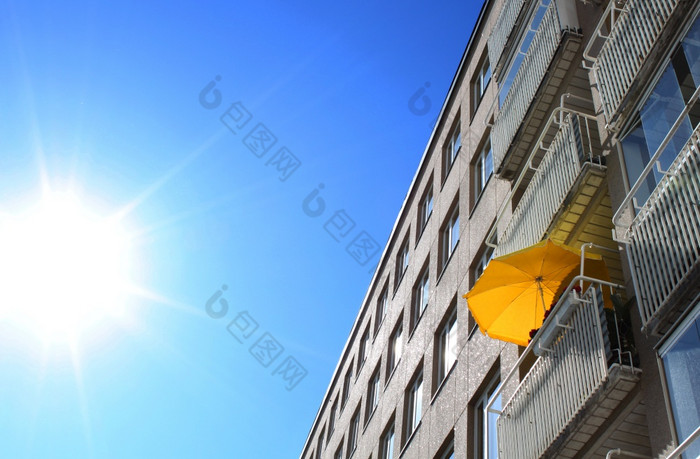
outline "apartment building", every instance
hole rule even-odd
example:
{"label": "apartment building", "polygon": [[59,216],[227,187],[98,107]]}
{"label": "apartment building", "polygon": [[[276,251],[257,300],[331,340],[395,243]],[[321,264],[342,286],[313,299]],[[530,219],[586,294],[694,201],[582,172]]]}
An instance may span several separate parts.
{"label": "apartment building", "polygon": [[[300,459],[616,457],[700,457],[700,391],[700,197],[700,0],[486,0],[376,271],[303,448]],[[603,256],[611,278],[589,281],[581,294],[563,294],[527,348],[495,339],[480,331],[462,296],[471,289],[492,258],[518,251],[547,238]],[[614,310],[603,308],[603,292],[614,300]]]}

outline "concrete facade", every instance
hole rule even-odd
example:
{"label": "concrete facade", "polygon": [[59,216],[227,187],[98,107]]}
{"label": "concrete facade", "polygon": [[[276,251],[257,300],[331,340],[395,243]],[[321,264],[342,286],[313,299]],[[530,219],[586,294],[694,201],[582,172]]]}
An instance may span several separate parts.
{"label": "concrete facade", "polygon": [[[469,291],[478,276],[477,267],[490,250],[487,238],[498,245],[505,236],[526,247],[519,230],[511,237],[506,229],[523,213],[518,210],[549,150],[540,145],[553,142],[568,116],[586,121],[586,130],[576,125],[587,155],[580,173],[561,200],[534,242],[548,237],[575,247],[589,241],[602,247],[614,283],[625,285],[614,292],[629,308],[630,320],[614,316],[618,329],[610,340],[620,346],[618,358],[608,357],[603,380],[581,403],[574,416],[559,427],[535,454],[525,445],[508,454],[504,443],[512,441],[499,422],[498,448],[501,457],[601,457],[618,447],[636,457],[665,457],[688,436],[680,431],[673,405],[680,393],[665,380],[663,351],[698,313],[700,212],[689,212],[687,221],[677,223],[696,235],[687,240],[686,270],[651,318],[643,316],[642,309],[655,307],[649,299],[641,306],[639,263],[627,253],[636,243],[632,229],[635,213],[626,202],[633,180],[629,131],[663,73],[671,55],[691,41],[700,1],[621,2],[569,0],[486,0],[400,213],[299,458],[383,458],[386,434],[393,426],[393,456],[397,458],[494,457],[482,432],[485,413],[480,402],[494,384],[506,381],[494,394],[500,394],[502,406],[518,396],[519,386],[541,359],[530,349],[493,339],[478,330],[462,295]],[[618,106],[610,108],[604,53],[628,53],[629,46],[614,43],[627,22],[649,20],[655,16],[635,13],[641,8],[667,8],[667,20],[656,25],[658,32]],[[527,103],[526,90],[513,86],[528,78],[517,70],[531,64],[527,57],[519,64],[516,51],[530,28],[545,38],[547,18],[555,18],[556,45],[542,78],[533,85],[533,100]],[[491,136],[501,131],[508,114],[525,97],[524,113],[509,142],[500,140],[503,158],[493,158],[493,171],[482,190],[477,190],[480,157]],[[442,331],[454,312],[456,320],[456,359],[447,372],[443,371]],[[414,404],[411,393],[416,381],[422,381],[420,418],[416,428],[410,418]],[[479,101],[474,94],[485,61],[493,73]],[[429,284],[426,309],[420,314],[414,313],[426,272]],[[402,352],[395,367],[390,367],[393,338],[400,327]],[[450,255],[449,228],[453,215],[459,215],[458,241]],[[457,131],[462,143],[450,168],[445,163]],[[421,217],[428,189],[433,195],[432,212],[424,223]],[[632,327],[635,344],[623,344],[619,327]],[[692,130],[697,130],[693,98],[685,95]],[[377,408],[371,409],[375,374],[379,375]],[[494,44],[505,46],[497,62],[489,61]],[[647,234],[648,240],[675,239],[667,233]],[[694,51],[683,48],[692,73]],[[688,404],[700,404],[698,394],[687,393]],[[404,248],[408,247],[408,263],[404,273],[401,269]],[[539,213],[535,199],[523,214]],[[614,223],[611,216],[622,206],[621,216]],[[527,49],[527,55],[540,56],[540,50]],[[674,155],[699,153],[687,148]],[[386,315],[381,314],[384,296],[387,300]],[[504,40],[490,40],[499,32]],[[544,192],[543,201],[555,200]],[[694,188],[684,181],[679,187]],[[608,338],[605,326],[599,332]]]}

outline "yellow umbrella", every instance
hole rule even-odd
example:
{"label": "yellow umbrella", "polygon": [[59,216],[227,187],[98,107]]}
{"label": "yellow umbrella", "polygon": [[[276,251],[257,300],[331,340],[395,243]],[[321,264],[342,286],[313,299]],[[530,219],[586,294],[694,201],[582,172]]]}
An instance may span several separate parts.
{"label": "yellow umbrella", "polygon": [[[527,346],[529,339],[529,332],[540,327],[544,319],[544,313],[580,271],[580,250],[547,240],[522,250],[492,259],[471,290],[465,296],[470,310],[482,333],[486,333],[491,337],[523,346]],[[584,275],[609,282],[609,277],[606,266],[599,255],[586,253],[586,259],[584,263]]]}

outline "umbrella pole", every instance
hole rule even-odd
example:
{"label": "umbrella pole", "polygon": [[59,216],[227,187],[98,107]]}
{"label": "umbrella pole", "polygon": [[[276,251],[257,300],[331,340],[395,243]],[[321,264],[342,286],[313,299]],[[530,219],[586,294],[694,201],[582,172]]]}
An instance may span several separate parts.
{"label": "umbrella pole", "polygon": [[[543,278],[540,277],[536,278],[536,279],[538,290],[539,291],[542,302],[543,308],[543,312],[546,313],[547,309],[545,302],[543,293],[543,289],[541,285],[541,281],[542,279]],[[535,320],[536,323],[536,318]],[[536,317],[536,313],[535,316]]]}
{"label": "umbrella pole", "polygon": [[543,311],[545,311],[546,313],[547,308],[545,304],[544,296],[543,293],[543,289],[541,284],[542,278],[540,277],[538,277],[534,280],[536,280],[538,291],[539,291],[543,306]]}

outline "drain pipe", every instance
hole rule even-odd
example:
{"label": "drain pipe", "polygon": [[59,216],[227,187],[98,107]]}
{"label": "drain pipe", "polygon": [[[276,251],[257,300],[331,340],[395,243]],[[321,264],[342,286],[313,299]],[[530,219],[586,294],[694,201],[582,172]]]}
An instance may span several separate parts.
{"label": "drain pipe", "polygon": [[619,448],[618,448],[608,451],[608,452],[606,456],[606,459],[611,459],[614,455],[618,455],[618,456],[622,455],[631,457],[638,458],[648,459],[648,456],[641,455],[636,453],[623,450]]}

